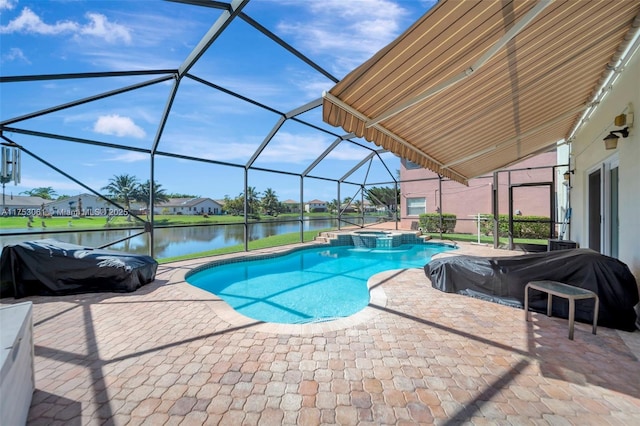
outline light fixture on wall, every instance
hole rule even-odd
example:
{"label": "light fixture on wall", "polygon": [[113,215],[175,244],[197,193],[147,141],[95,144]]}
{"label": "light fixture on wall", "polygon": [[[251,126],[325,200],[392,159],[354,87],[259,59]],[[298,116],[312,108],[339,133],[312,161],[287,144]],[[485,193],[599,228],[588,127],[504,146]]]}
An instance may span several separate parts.
{"label": "light fixture on wall", "polygon": [[624,138],[628,137],[629,134],[628,127],[626,127],[620,130],[613,130],[603,139],[605,143],[605,149],[609,150],[617,148],[617,144],[619,137],[614,133],[619,133]]}
{"label": "light fixture on wall", "polygon": [[563,173],[563,177],[565,181],[569,181],[570,180],[570,176],[573,172],[574,174],[574,170],[567,170],[567,171]]}

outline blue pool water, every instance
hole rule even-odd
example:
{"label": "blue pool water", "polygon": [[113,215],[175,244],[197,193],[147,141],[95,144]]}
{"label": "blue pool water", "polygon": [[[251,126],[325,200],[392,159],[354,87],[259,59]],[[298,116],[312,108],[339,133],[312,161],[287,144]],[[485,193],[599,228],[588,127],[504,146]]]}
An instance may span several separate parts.
{"label": "blue pool water", "polygon": [[302,323],[328,320],[352,315],[367,306],[369,302],[368,279],[375,274],[390,269],[422,268],[434,254],[453,249],[445,244],[426,244],[404,245],[391,249],[365,249],[343,246],[299,250],[283,256],[265,259],[244,261],[211,267],[187,276],[187,282],[220,297],[241,314],[259,321],[278,323]]}

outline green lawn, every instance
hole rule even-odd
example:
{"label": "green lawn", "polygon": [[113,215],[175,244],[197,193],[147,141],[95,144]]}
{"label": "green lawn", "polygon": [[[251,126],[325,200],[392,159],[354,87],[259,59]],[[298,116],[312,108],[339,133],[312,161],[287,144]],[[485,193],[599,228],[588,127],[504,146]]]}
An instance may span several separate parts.
{"label": "green lawn", "polygon": [[[136,226],[143,227],[143,223],[131,216],[128,221],[126,216],[115,217],[107,223],[107,218],[103,216],[81,217],[54,217],[46,218],[34,217],[31,226],[35,228],[63,229],[71,227],[77,229],[92,229],[110,227],[132,227]],[[154,215],[154,222],[155,226],[222,224],[244,223],[244,216],[220,215],[203,216],[199,215]],[[0,216],[0,229],[29,229],[27,217],[8,217]],[[296,220],[300,215],[296,213],[282,214],[276,217],[262,215],[259,220]],[[304,217],[327,217],[326,213],[309,213]],[[250,219],[251,223],[257,219]]]}
{"label": "green lawn", "polygon": [[[50,217],[44,218],[38,217],[34,217],[31,223],[31,228],[41,228],[45,227],[51,229],[75,228],[80,230],[85,229],[91,229],[111,227],[131,227],[135,226],[144,227],[142,222],[130,216],[128,221],[126,217],[116,217],[108,222],[106,217],[100,216],[74,217]],[[0,229],[25,229],[29,228],[29,219],[25,217],[0,217]]]}
{"label": "green lawn", "polygon": [[[253,250],[272,247],[276,247],[300,242],[300,233],[288,233],[264,238],[249,242],[249,249]],[[197,253],[167,258],[157,259],[160,264],[178,261],[218,255],[241,252],[245,249],[243,244],[239,244],[218,249]],[[305,242],[313,241],[314,238],[322,232],[329,231],[331,228],[303,232],[303,237]]]}

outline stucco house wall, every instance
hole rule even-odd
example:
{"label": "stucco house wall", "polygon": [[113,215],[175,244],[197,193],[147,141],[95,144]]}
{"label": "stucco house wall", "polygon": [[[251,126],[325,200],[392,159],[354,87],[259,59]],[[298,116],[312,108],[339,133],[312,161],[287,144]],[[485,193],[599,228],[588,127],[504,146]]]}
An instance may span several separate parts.
{"label": "stucco house wall", "polygon": [[[613,86],[612,91],[603,100],[584,126],[580,129],[571,145],[570,166],[575,172],[572,176],[571,205],[573,211],[570,237],[584,247],[589,247],[589,187],[588,182],[589,174],[598,169],[603,169],[603,176],[608,177],[609,167],[617,164],[619,173],[618,184],[619,195],[618,208],[618,258],[629,266],[636,279],[640,278],[640,52],[638,50]],[[616,150],[605,150],[603,139],[610,131],[622,128],[614,125],[614,119],[617,115],[634,111],[634,123],[627,138],[620,138]],[[600,201],[603,227],[601,252],[607,255],[611,254],[610,239],[610,231],[607,226],[611,218],[611,199],[604,194]],[[605,179],[602,183],[605,189],[608,183]]]}
{"label": "stucco house wall", "polygon": [[216,215],[222,213],[222,205],[213,199],[207,198],[173,198],[166,202],[160,203],[154,206],[154,214],[175,214],[190,215],[211,214]]}
{"label": "stucco house wall", "polygon": [[[456,233],[477,233],[477,215],[491,215],[492,209],[493,175],[471,179],[468,186],[453,181],[442,180],[442,207],[440,203],[440,190],[436,173],[423,168],[415,169],[407,169],[403,160],[401,167],[401,229],[411,229],[411,223],[418,220],[418,215],[408,213],[407,200],[425,197],[426,213],[436,213],[440,207],[443,213],[455,214],[457,218]],[[516,170],[509,173],[505,171],[499,173],[499,187],[498,191],[499,213],[508,214],[509,183],[515,184],[552,181],[553,167],[557,162],[555,150],[525,160],[504,170]],[[550,195],[547,187],[514,188],[514,214],[519,211],[522,216],[549,216],[550,206]],[[429,179],[415,181],[417,179]]]}
{"label": "stucco house wall", "polygon": [[4,194],[3,199],[3,203],[0,209],[0,216],[34,216],[41,215],[42,205],[51,201],[40,197],[24,196],[9,194]]}
{"label": "stucco house wall", "polygon": [[[45,210],[50,214],[54,216],[74,216],[79,214],[89,216],[97,216],[118,215],[125,214],[125,212],[120,212],[120,209],[97,196],[93,194],[84,193],[79,195],[53,201],[45,204]],[[80,205],[82,211],[78,212]]]}
{"label": "stucco house wall", "polygon": [[315,199],[305,203],[305,212],[324,211],[328,210],[327,209],[327,203],[324,201]]}

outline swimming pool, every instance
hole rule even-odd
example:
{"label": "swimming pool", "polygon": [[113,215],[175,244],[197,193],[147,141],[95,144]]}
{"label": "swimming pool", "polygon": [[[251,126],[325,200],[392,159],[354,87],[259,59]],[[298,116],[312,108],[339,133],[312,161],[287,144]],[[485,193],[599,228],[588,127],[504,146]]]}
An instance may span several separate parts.
{"label": "swimming pool", "polygon": [[256,320],[275,323],[294,324],[325,321],[349,316],[365,308],[369,302],[368,279],[375,274],[389,269],[422,268],[434,254],[453,249],[450,245],[434,243],[420,244],[407,244],[391,249],[369,249],[346,246],[322,247],[298,250],[281,256],[236,262],[201,268],[186,276],[186,281],[192,285],[217,295],[238,312]]}

